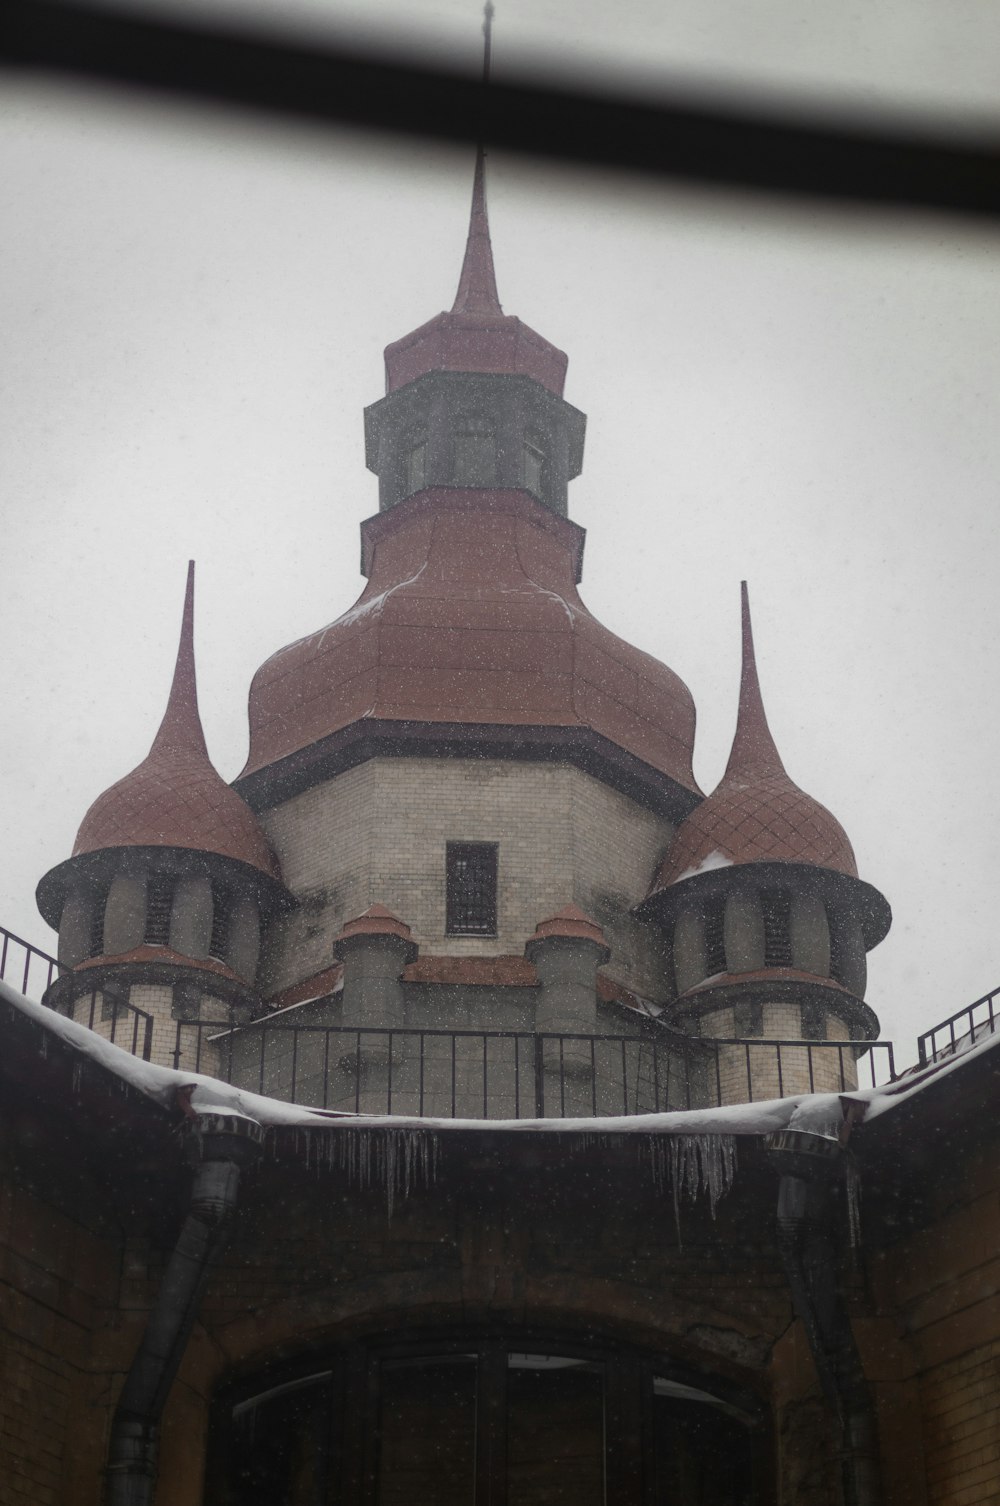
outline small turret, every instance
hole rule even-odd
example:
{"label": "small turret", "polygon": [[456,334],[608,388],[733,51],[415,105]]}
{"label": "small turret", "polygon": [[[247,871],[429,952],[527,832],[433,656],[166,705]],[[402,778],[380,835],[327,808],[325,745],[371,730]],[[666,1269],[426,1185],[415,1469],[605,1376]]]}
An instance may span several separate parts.
{"label": "small turret", "polygon": [[884,897],[859,878],[851,842],[834,815],[789,779],[767,723],[756,666],[746,584],[742,587],[743,663],[737,727],[727,769],[717,789],[682,821],[639,913],[660,920],[671,943],[676,991],[670,1023],[694,1034],[747,1037],[868,1040],[878,1035],[878,1021],[863,1000],[866,984],[866,953],[886,935],[892,917]]}
{"label": "small turret", "polygon": [[[81,823],[70,859],[49,872],[38,886],[37,899],[43,917],[59,931],[59,959],[68,970],[51,989],[49,1002],[71,1009],[73,999],[103,985],[156,1017],[197,1018],[204,998],[212,998],[215,1009],[249,1005],[253,997],[262,925],[287,901],[277,861],[251,809],[217,774],[209,759],[198,710],[193,641],[194,563],[189,566],[179,647],[166,711],[147,758],[94,802]],[[164,1045],[171,1031],[157,1031]]]}
{"label": "small turret", "polygon": [[442,313],[385,349],[386,397],[365,412],[366,463],[379,477],[382,512],[426,489],[443,487],[523,489],[562,516],[567,512],[567,485],[582,469],[585,416],[562,399],[568,357],[516,317],[504,314],[498,296],[486,204],[485,159],[481,146],[477,151],[469,229],[457,294],[451,311]]}

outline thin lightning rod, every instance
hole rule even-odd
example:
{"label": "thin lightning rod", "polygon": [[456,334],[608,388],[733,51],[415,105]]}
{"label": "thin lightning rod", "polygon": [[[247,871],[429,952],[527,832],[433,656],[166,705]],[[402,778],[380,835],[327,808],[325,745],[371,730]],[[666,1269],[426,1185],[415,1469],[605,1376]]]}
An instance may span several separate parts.
{"label": "thin lightning rod", "polygon": [[488,83],[490,78],[491,66],[492,36],[492,25],[495,9],[492,0],[485,0],[483,29],[484,39],[483,82]]}

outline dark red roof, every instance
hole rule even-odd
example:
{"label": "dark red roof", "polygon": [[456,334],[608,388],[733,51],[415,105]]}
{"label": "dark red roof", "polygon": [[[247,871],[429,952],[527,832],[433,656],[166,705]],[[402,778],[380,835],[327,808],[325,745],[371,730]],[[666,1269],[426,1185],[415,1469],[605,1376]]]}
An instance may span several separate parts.
{"label": "dark red roof", "polygon": [[516,317],[504,315],[498,297],[486,207],[484,157],[481,148],[477,154],[469,232],[457,295],[451,312],[440,314],[416,330],[388,346],[385,351],[386,389],[389,393],[431,371],[457,371],[525,375],[533,378],[557,395],[562,395],[568,357]]}
{"label": "dark red roof", "polygon": [[373,904],[362,914],[346,922],[340,934],[334,943],[335,955],[339,955],[338,947],[344,942],[361,936],[374,936],[391,935],[410,942],[412,934],[411,928],[381,904]]}
{"label": "dark red roof", "polygon": [[575,904],[570,903],[548,919],[539,922],[536,927],[533,939],[545,939],[553,937],[591,940],[602,947],[606,945],[605,938],[601,927]]}
{"label": "dark red roof", "polygon": [[362,720],[591,729],[688,790],[698,793],[692,770],[695,712],[690,691],[669,668],[614,635],[591,615],[575,588],[581,531],[522,491],[446,489],[425,492],[368,521],[363,529],[371,579],[357,603],[332,624],[274,654],[255,675],[250,694],[250,753],[241,779]]}
{"label": "dark red roof", "polygon": [[406,983],[463,986],[522,987],[536,986],[538,982],[537,973],[533,964],[523,957],[514,955],[501,955],[486,957],[428,955],[411,962],[403,969],[402,978]]}
{"label": "dark red roof", "polygon": [[273,880],[281,880],[277,861],[251,809],[217,774],[209,759],[199,715],[193,647],[193,613],[194,563],[189,566],[179,648],[167,708],[147,759],[98,798],[86,813],[74,843],[73,856],[111,848],[147,846],[181,847],[235,859],[261,871]]}
{"label": "dark red roof", "polygon": [[737,727],[727,769],[717,789],[682,822],[652,885],[654,892],[691,875],[717,854],[732,864],[779,861],[809,864],[857,877],[855,855],[844,829],[827,809],[793,783],[785,771],[767,723],[757,675],[747,593],[743,584],[743,665]]}

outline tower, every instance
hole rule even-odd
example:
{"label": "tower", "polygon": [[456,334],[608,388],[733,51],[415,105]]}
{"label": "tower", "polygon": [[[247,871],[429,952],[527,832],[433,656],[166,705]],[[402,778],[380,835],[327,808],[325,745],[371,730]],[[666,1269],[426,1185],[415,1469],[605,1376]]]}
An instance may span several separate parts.
{"label": "tower", "polygon": [[[746,583],[742,586],[742,671],[737,724],[727,769],[716,790],[685,819],[670,846],[640,911],[662,924],[673,959],[675,995],[669,1009],[670,1022],[685,1033],[726,1038],[869,1041],[878,1035],[878,1020],[864,1001],[867,952],[885,936],[892,918],[884,897],[859,878],[853,848],[844,830],[828,810],[794,784],[786,773],[766,719],[757,671]],[[764,1057],[754,1096],[839,1085],[840,1065],[830,1053],[831,1082],[801,1081],[801,1062],[795,1062],[795,1080],[780,1080],[777,1052],[773,1064]]]}
{"label": "tower", "polygon": [[275,856],[249,807],[217,774],[208,755],[198,709],[194,653],[194,564],[189,565],[178,651],[166,711],[146,759],[94,801],[79,827],[71,857],[46,874],[36,890],[40,913],[59,932],[59,959],[67,970],[50,989],[47,1001],[72,1015],[78,1003],[98,994],[104,1032],[110,1034],[123,1000],[153,1017],[154,1056],[168,1060],[179,1038],[173,1021],[248,1013],[254,998],[261,930],[288,902]]}
{"label": "tower", "polygon": [[[540,924],[573,903],[602,929],[611,952],[608,975],[643,995],[657,997],[662,978],[657,929],[632,913],[674,828],[700,798],[691,769],[695,717],[690,691],[669,668],[614,636],[593,617],[578,594],[585,534],[567,515],[567,487],[581,469],[585,417],[562,397],[567,357],[499,303],[487,214],[485,160],[477,152],[468,234],[454,306],[385,349],[386,393],[365,414],[366,458],[379,480],[379,512],[362,524],[362,567],[369,583],[356,604],[331,624],[274,654],[255,674],[250,694],[250,752],[236,786],[259,816],[299,905],[273,938],[263,984],[273,998],[324,974],[344,926],[374,905],[385,906],[413,934],[428,1018],[441,1018],[444,997],[431,988],[457,957],[477,964],[478,988],[523,972],[523,949]],[[492,1025],[523,1019],[524,990],[489,1006]],[[470,1004],[469,1023],[486,1021]]]}

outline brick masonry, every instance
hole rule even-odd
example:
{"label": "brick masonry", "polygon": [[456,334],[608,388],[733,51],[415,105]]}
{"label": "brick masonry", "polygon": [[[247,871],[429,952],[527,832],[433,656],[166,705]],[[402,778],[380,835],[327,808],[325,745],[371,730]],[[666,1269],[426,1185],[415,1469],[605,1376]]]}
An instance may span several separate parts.
{"label": "brick masonry", "polygon": [[[573,901],[602,925],[612,952],[608,973],[644,996],[659,1000],[666,996],[665,965],[657,930],[630,917],[629,909],[643,898],[672,832],[670,823],[576,768],[565,764],[464,759],[375,758],[293,798],[262,816],[263,824],[278,854],[286,882],[300,901],[300,910],[272,931],[267,942],[272,955],[260,982],[265,993],[271,994],[330,965],[334,940],[344,923],[378,901],[405,920],[422,951],[459,955],[520,954],[537,923]],[[445,843],[449,840],[499,842],[499,910],[497,938],[454,937],[445,935]]]}

